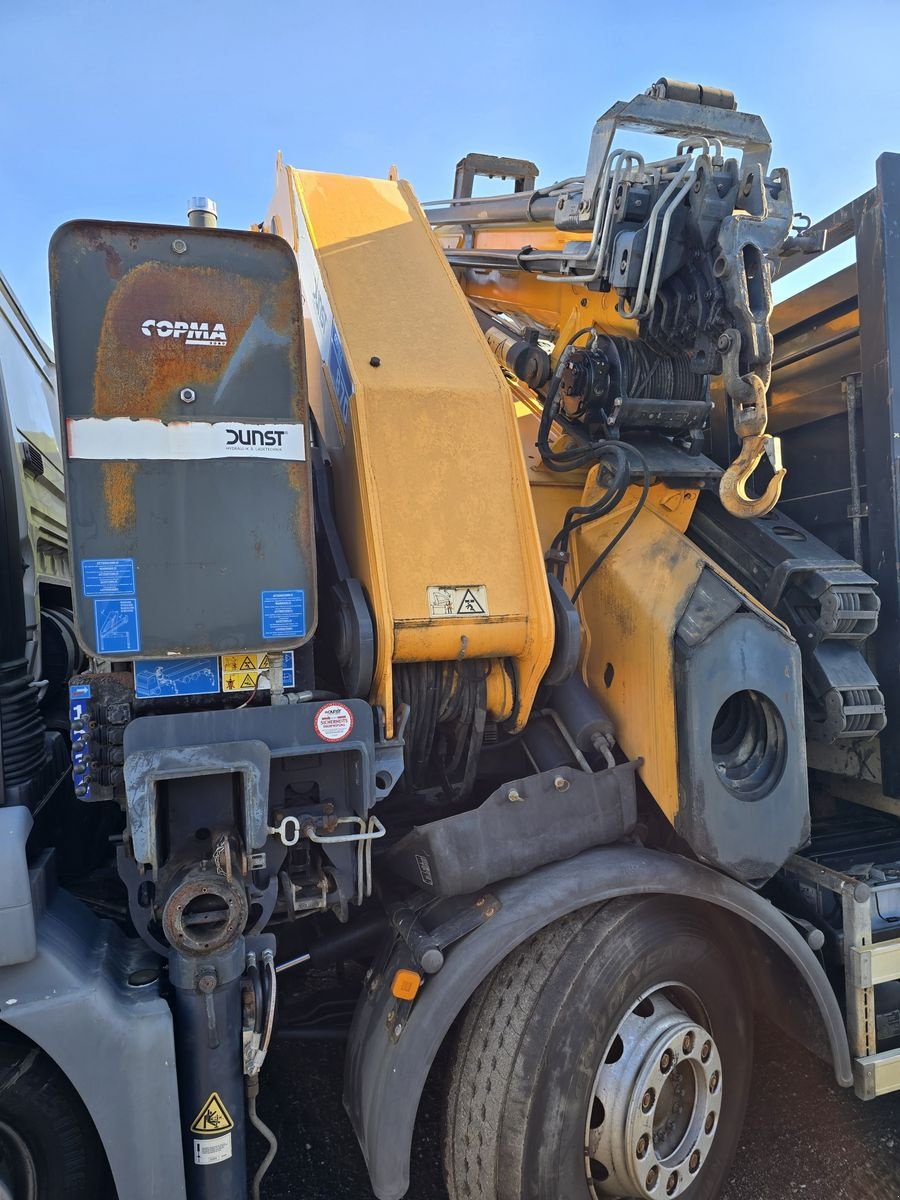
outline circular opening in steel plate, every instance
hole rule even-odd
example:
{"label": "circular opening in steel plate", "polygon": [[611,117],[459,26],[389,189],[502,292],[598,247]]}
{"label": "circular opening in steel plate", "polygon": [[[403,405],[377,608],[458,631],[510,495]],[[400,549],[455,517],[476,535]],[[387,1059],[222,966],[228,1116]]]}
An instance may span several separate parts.
{"label": "circular opening in steel plate", "polygon": [[711,753],[715,769],[724,786],[738,798],[749,801],[759,800],[770,794],[782,777],[787,754],[787,736],[784,722],[775,704],[760,691],[742,690],[731,695],[721,706],[716,716],[711,733]]}

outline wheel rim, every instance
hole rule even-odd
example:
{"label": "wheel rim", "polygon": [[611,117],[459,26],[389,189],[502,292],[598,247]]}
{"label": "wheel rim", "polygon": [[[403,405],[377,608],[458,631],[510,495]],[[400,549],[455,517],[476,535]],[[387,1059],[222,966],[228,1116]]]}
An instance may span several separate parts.
{"label": "wheel rim", "polygon": [[592,1196],[631,1200],[668,1200],[683,1193],[693,1182],[710,1153],[718,1129],[723,1085],[721,1058],[699,1000],[691,991],[678,985],[663,985],[644,996],[628,1011],[608,1045],[595,1078],[586,1125],[586,1167]]}
{"label": "wheel rim", "polygon": [[0,1120],[0,1200],[37,1200],[37,1171],[33,1157],[26,1143],[12,1127]]}

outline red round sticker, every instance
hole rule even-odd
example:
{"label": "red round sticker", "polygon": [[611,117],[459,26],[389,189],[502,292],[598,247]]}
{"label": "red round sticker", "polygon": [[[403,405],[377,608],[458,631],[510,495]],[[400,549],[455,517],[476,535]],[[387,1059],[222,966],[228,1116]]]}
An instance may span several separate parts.
{"label": "red round sticker", "polygon": [[353,729],[354,721],[352,713],[347,706],[341,703],[328,703],[320,707],[314,717],[314,729],[319,738],[328,742],[337,742],[346,739]]}

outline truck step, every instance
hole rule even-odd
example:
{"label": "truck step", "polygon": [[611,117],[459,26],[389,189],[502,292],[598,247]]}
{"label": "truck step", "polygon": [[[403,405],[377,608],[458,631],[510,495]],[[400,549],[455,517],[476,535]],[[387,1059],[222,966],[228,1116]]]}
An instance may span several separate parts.
{"label": "truck step", "polygon": [[900,1049],[895,1049],[854,1059],[854,1089],[858,1097],[865,1100],[871,1099],[900,1090]]}
{"label": "truck step", "polygon": [[900,1090],[900,1049],[878,1051],[875,988],[881,984],[900,981],[900,937],[875,942],[873,936],[873,905],[877,905],[878,885],[873,886],[810,859],[794,855],[786,865],[787,870],[809,884],[829,890],[841,898],[843,918],[843,953],[845,976],[846,1018],[849,1046],[854,1062],[854,1090],[860,1099],[869,1099]]}

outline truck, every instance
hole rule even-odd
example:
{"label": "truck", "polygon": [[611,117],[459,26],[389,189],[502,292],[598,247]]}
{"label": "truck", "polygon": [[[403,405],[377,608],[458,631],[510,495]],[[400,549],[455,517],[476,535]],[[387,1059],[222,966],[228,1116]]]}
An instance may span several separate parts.
{"label": "truck", "polygon": [[[344,1100],[378,1200],[406,1195],[414,1124],[434,1060],[444,1063],[445,1179],[450,1200],[712,1200],[721,1193],[739,1140],[751,1077],[753,1014],[760,1011],[832,1064],[837,1082],[867,1101],[900,1088],[900,771],[898,646],[900,535],[900,155],[880,157],[875,188],[816,224],[795,212],[787,170],[772,167],[769,132],[728,90],[664,78],[596,121],[584,173],[540,187],[533,162],[477,153],[460,160],[451,198],[421,206],[408,183],[292,169],[280,157],[266,218],[246,232],[219,227],[214,203],[197,197],[184,227],[75,219],[56,232],[49,251],[58,416],[50,357],[18,312],[18,345],[0,344],[3,589],[0,838],[0,1198],[89,1200],[108,1188],[130,1200],[260,1199],[278,1142],[257,1108],[266,1060],[280,1038],[346,1037]],[[774,306],[772,282],[854,238],[857,262]],[[20,397],[39,381],[42,425],[22,423]],[[33,501],[41,478],[55,502],[50,523]],[[481,196],[484,178],[507,180],[506,191]],[[31,379],[14,373],[28,349]]]}

